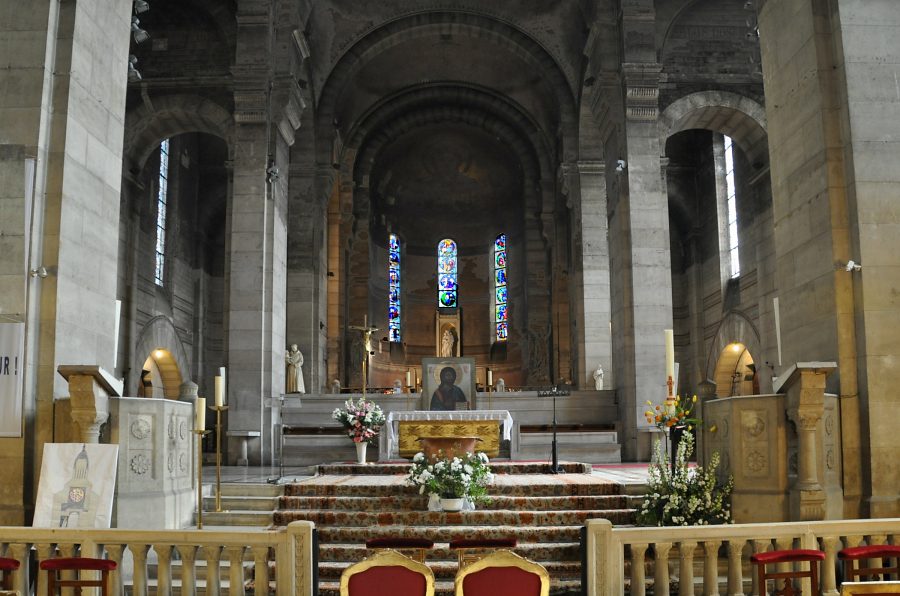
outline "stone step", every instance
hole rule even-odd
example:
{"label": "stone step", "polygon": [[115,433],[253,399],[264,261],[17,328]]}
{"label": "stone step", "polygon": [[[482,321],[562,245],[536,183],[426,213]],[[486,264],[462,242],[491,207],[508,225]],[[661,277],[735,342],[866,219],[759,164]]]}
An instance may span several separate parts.
{"label": "stone step", "polygon": [[302,520],[314,522],[317,526],[339,526],[344,528],[382,526],[470,526],[525,525],[545,527],[550,526],[581,526],[589,519],[608,519],[614,524],[633,523],[634,509],[614,509],[609,510],[522,511],[500,510],[479,510],[451,513],[447,512],[407,511],[360,512],[325,510],[296,510],[290,511],[280,510],[274,513],[273,520],[276,525],[286,525],[291,522]]}
{"label": "stone step", "polygon": [[[204,526],[208,525],[225,526],[248,526],[267,527],[273,524],[273,511],[252,511],[230,510],[220,512],[208,511],[204,511],[203,516],[203,520]],[[196,513],[195,515],[195,524],[196,522]]]}
{"label": "stone step", "polygon": [[[412,462],[404,461],[373,464],[340,463],[317,465],[317,473],[321,475],[406,475],[410,469]],[[551,464],[547,461],[523,461],[507,462],[495,460],[490,461],[489,466],[494,474],[551,474]],[[567,474],[592,474],[592,468],[589,464],[577,462],[559,462],[559,472]]]}
{"label": "stone step", "polygon": [[[581,461],[591,463],[621,463],[621,449],[614,432],[585,432],[583,433],[557,433],[557,452],[559,458]],[[520,433],[517,456],[523,458],[551,458],[552,432]]]}
{"label": "stone step", "polygon": [[[513,551],[526,558],[537,562],[554,561],[579,561],[581,556],[580,543],[576,542],[542,543],[528,543],[520,542]],[[320,562],[339,562],[352,563],[362,560],[373,553],[365,548],[364,544],[320,544]],[[450,549],[448,543],[435,543],[435,547],[426,551],[426,560],[433,561],[439,561],[456,560],[456,552]]]}
{"label": "stone step", "polygon": [[453,525],[440,527],[419,526],[328,527],[324,526],[318,527],[318,533],[320,546],[331,543],[355,543],[364,544],[367,539],[371,538],[403,536],[428,539],[437,542],[448,542],[454,539],[470,539],[481,538],[487,535],[494,536],[508,536],[515,537],[519,543],[568,543],[580,541],[581,526],[556,526],[546,527],[524,526],[502,526]]}
{"label": "stone step", "polygon": [[[615,483],[599,481],[588,475],[571,474],[548,477],[544,476],[531,478],[526,475],[516,476],[497,475],[494,482],[489,488],[489,496],[515,496],[528,497],[617,495],[621,493],[621,486]],[[307,482],[285,486],[285,496],[361,496],[370,497],[413,496],[418,495],[418,488],[402,485],[402,478],[397,478],[392,482],[379,483],[365,483],[365,477],[318,476]]]}
{"label": "stone step", "polygon": [[[227,512],[234,511],[262,511],[271,512],[278,509],[280,496],[226,496],[223,494],[221,501],[222,510]],[[212,497],[204,497],[203,502],[205,512],[215,512],[216,500],[213,495]]]}
{"label": "stone step", "polygon": [[[265,483],[222,483],[221,488],[223,496],[238,496],[261,497],[278,497],[284,495],[284,485],[280,485]],[[213,487],[213,494],[215,489]]]}
{"label": "stone step", "polygon": [[[581,569],[580,562],[564,561],[551,561],[541,563],[548,571],[551,577],[561,580],[566,579],[580,579]],[[435,575],[436,580],[453,580],[458,570],[457,559],[442,561],[427,561],[427,565]],[[320,581],[339,581],[341,573],[353,563],[345,562],[319,562],[319,573]]]}
{"label": "stone step", "polygon": [[[360,511],[426,511],[428,499],[424,496],[341,497],[280,497],[278,509],[295,510],[302,509]],[[561,510],[567,507],[574,509],[617,509],[634,508],[636,504],[633,498],[623,495],[600,495],[569,497],[558,496],[548,497],[518,497],[517,496],[491,496],[490,501],[478,503],[478,510],[519,510],[538,511]]]}

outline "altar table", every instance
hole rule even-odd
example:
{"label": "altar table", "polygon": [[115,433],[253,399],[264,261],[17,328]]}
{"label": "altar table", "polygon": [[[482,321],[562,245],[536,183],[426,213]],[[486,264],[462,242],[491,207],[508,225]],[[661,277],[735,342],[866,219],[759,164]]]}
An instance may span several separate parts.
{"label": "altar table", "polygon": [[383,461],[400,457],[411,457],[421,450],[417,438],[421,436],[435,437],[442,436],[476,436],[483,440],[478,446],[478,451],[483,451],[490,457],[499,456],[500,427],[502,423],[502,438],[510,441],[513,425],[513,420],[508,410],[458,410],[456,411],[409,411],[389,412],[379,442],[379,459]]}

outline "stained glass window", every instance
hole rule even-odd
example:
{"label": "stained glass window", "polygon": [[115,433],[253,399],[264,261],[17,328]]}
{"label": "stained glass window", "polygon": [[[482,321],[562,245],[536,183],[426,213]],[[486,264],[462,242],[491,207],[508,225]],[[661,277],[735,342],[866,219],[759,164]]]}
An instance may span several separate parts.
{"label": "stained glass window", "polygon": [[505,234],[499,234],[495,240],[493,253],[494,257],[494,305],[493,320],[496,341],[506,341],[508,337],[508,297],[507,274],[507,238]]}
{"label": "stained glass window", "polygon": [[158,182],[156,231],[155,262],[155,284],[163,287],[164,279],[167,212],[168,179],[169,171],[169,139],[164,139],[160,146],[160,160]]}
{"label": "stained glass window", "polygon": [[451,239],[443,239],[438,244],[438,260],[437,265],[438,281],[438,293],[439,307],[449,308],[458,307],[457,247],[456,243]]}
{"label": "stained glass window", "polygon": [[390,234],[389,239],[389,293],[388,316],[389,338],[389,342],[401,342],[401,306],[400,243],[398,237],[394,234]]}

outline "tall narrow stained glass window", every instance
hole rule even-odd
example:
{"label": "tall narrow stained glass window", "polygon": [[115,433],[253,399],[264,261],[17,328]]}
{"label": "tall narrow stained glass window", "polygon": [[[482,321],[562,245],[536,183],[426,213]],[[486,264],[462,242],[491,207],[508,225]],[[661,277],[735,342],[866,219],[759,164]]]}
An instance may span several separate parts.
{"label": "tall narrow stained glass window", "polygon": [[730,274],[731,279],[740,277],[740,269],[737,216],[736,205],[736,190],[734,164],[734,150],[732,138],[724,136],[725,175],[727,191],[728,235]]}
{"label": "tall narrow stained glass window", "polygon": [[400,243],[398,237],[394,234],[389,234],[389,291],[388,312],[389,342],[401,342],[401,302]]}
{"label": "tall narrow stained glass window", "polygon": [[507,273],[507,234],[499,234],[495,240],[493,253],[494,259],[494,321],[496,341],[506,341],[508,337],[508,296]]}
{"label": "tall narrow stained glass window", "polygon": [[169,139],[164,139],[160,146],[160,158],[157,203],[155,260],[155,283],[161,287],[164,283],[165,251],[166,239],[167,205],[169,166]]}
{"label": "tall narrow stained glass window", "polygon": [[457,245],[452,239],[443,239],[438,244],[438,258],[437,262],[438,282],[438,297],[439,307],[448,308],[453,308],[458,306]]}

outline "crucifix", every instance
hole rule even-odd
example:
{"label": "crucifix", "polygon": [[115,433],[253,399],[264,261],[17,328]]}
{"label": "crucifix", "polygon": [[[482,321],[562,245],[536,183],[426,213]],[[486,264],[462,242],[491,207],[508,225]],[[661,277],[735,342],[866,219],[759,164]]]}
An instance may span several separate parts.
{"label": "crucifix", "polygon": [[360,332],[363,342],[362,373],[362,395],[365,397],[367,382],[367,362],[371,348],[370,344],[371,340],[371,336],[374,332],[379,330],[379,328],[368,325],[367,315],[364,315],[364,321],[362,326],[348,326],[348,329]]}

